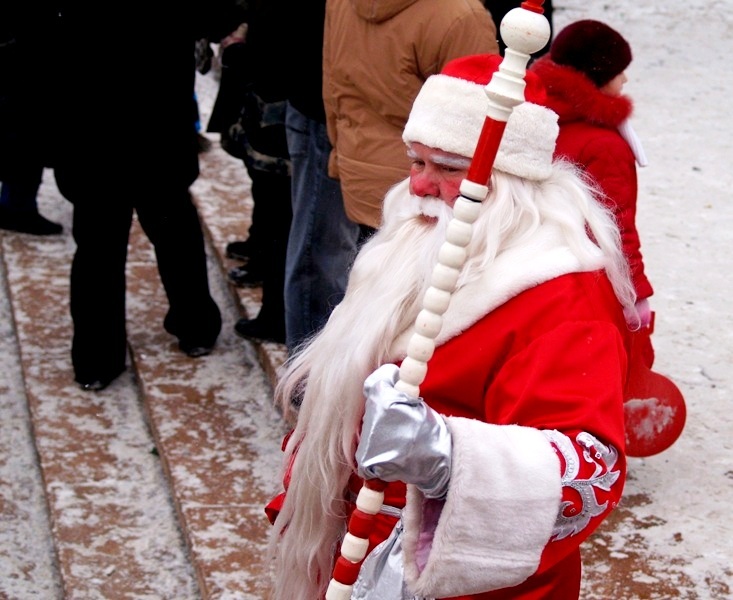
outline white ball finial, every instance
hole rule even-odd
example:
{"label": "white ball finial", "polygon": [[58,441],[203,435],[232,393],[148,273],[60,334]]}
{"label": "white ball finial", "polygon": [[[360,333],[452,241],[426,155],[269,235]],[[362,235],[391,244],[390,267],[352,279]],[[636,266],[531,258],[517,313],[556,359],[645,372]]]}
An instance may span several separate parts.
{"label": "white ball finial", "polygon": [[505,15],[500,24],[500,34],[505,45],[515,51],[523,54],[530,55],[544,48],[550,38],[550,26],[546,17],[542,14],[520,8],[514,8]]}

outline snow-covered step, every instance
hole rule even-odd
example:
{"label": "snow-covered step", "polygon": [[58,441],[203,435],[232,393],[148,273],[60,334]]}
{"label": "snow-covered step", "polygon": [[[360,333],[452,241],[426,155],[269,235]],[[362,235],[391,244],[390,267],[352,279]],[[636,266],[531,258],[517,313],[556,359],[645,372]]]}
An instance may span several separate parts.
{"label": "snow-covered step", "polygon": [[[210,238],[210,271],[212,289],[224,313],[223,332],[212,355],[194,360],[177,351],[176,340],[161,328],[166,306],[151,248],[137,224],[133,228],[128,266],[128,330],[130,349],[127,372],[100,393],[83,392],[74,382],[70,361],[71,320],[68,311],[68,279],[74,245],[70,235],[46,238],[10,234],[1,239],[13,321],[17,326],[19,359],[38,464],[42,491],[35,491],[35,523],[23,529],[20,522],[28,517],[21,498],[3,506],[3,517],[15,522],[16,539],[29,536],[26,545],[4,550],[4,556],[30,575],[52,579],[19,585],[18,589],[44,590],[45,597],[100,599],[129,598],[226,599],[256,600],[265,596],[268,582],[262,555],[269,527],[263,512],[264,503],[279,490],[280,444],[287,427],[271,403],[271,379],[285,352],[277,345],[255,346],[233,334],[233,324],[239,316],[258,310],[258,290],[234,290],[222,275],[229,266],[221,262],[225,241],[211,235],[245,236],[248,215],[232,221],[239,231],[207,222],[204,229]],[[48,524],[36,513],[44,492],[48,510]],[[41,194],[56,194],[52,184],[45,185]],[[39,556],[26,556],[31,547]],[[271,365],[264,371],[259,362]],[[61,201],[61,210],[71,209]]]}

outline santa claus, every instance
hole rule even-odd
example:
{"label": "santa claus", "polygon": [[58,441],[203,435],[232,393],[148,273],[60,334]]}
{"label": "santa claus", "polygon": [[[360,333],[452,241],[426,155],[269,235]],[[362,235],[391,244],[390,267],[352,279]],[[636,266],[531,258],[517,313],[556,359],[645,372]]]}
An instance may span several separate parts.
{"label": "santa claus", "polygon": [[594,191],[571,164],[552,161],[558,123],[555,113],[541,106],[544,91],[533,73],[527,73],[526,102],[515,108],[508,122],[463,266],[417,400],[395,388],[399,363],[403,359],[464,178],[485,117],[485,87],[501,60],[490,54],[456,59],[423,84],[403,133],[412,165],[410,176],[390,190],[385,200],[382,226],[360,252],[351,272],[347,293],[322,331],[288,361],[275,395],[296,424],[285,446],[285,491],[267,507],[274,524],[271,547],[275,564],[274,599],[311,600],[323,598],[363,476],[390,482],[352,598],[382,600],[410,598],[535,599],[573,599],[580,594],[580,544],[617,505],[625,480],[623,393],[627,372],[628,330],[623,308],[633,315],[635,297],[613,219],[594,198]]}

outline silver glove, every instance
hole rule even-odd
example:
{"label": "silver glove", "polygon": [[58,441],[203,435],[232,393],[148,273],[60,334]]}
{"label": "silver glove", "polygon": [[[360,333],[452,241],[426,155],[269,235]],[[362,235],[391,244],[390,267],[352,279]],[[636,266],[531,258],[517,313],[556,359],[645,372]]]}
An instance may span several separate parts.
{"label": "silver glove", "polygon": [[366,479],[377,478],[387,482],[400,481],[415,485],[429,498],[443,498],[447,493],[451,470],[451,435],[443,418],[421,400],[398,390],[394,387],[399,378],[399,370],[396,365],[387,364],[380,367],[366,379],[364,386],[366,404],[360,439],[356,454],[359,475]]}

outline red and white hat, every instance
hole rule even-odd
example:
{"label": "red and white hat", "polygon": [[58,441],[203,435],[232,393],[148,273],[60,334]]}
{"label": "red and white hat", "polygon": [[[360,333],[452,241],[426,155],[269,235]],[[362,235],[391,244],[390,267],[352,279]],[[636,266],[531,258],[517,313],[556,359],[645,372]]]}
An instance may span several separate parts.
{"label": "red and white hat", "polygon": [[[403,133],[405,143],[415,142],[472,159],[486,117],[488,102],[485,87],[503,59],[497,54],[481,54],[454,59],[445,65],[441,73],[428,77],[415,100]],[[543,180],[550,176],[554,149],[559,129],[556,113],[540,105],[545,102],[546,92],[539,79],[533,72],[526,72],[525,102],[515,107],[507,123],[493,167],[498,170],[531,180]]]}

